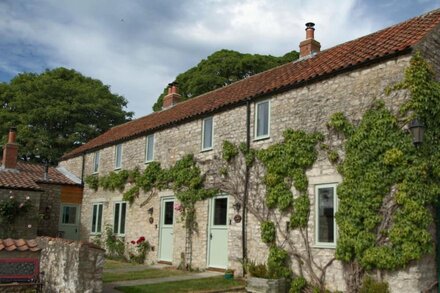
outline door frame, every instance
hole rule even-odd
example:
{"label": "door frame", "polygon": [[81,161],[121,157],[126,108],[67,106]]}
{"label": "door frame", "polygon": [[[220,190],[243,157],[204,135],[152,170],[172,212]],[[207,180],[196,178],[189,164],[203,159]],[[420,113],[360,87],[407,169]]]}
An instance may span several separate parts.
{"label": "door frame", "polygon": [[161,248],[162,240],[162,224],[164,221],[164,212],[165,202],[168,201],[173,201],[173,221],[172,228],[173,232],[172,254],[174,250],[174,233],[175,215],[174,204],[176,200],[175,196],[171,195],[169,196],[164,196],[160,197],[159,214],[159,224],[158,222],[159,231],[157,255],[157,260],[163,262],[171,262],[168,260],[162,260],[161,258],[162,246]]}
{"label": "door frame", "polygon": [[[227,198],[227,204],[226,225],[226,229],[228,233],[228,239],[229,237],[229,228],[230,224],[228,218],[229,214],[229,210],[230,200],[229,195],[225,194],[220,194],[218,195],[213,197],[209,199],[208,208],[208,216],[207,235],[206,239],[207,243],[207,247],[206,264],[207,268],[216,268],[218,267],[211,267],[210,264],[210,260],[211,244],[210,237],[211,229],[213,225],[213,219],[214,203],[215,199],[222,198]],[[227,255],[229,256],[229,248],[228,246],[226,247],[227,251]],[[227,267],[226,265],[225,270]]]}

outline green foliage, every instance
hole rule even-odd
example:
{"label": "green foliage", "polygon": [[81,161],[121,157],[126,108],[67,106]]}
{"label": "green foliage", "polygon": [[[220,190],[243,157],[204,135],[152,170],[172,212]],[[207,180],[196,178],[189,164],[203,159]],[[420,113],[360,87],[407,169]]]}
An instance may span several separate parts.
{"label": "green foliage", "polygon": [[261,223],[261,237],[262,241],[268,244],[271,244],[275,242],[276,238],[276,230],[275,223],[274,223],[270,221],[265,221]]}
{"label": "green foliage", "polygon": [[369,276],[365,276],[362,282],[362,287],[361,287],[359,292],[362,293],[390,293],[389,288],[387,283],[385,282],[379,282]]}
{"label": "green foliage", "polygon": [[87,77],[78,72],[64,68],[58,68],[51,70],[47,70],[41,74],[29,73],[19,74],[8,83],[0,83],[0,141],[6,141],[7,131],[12,125],[18,127],[17,141],[20,145],[19,151],[20,155],[35,161],[48,160],[55,164],[63,154],[106,131],[112,127],[125,122],[132,117],[133,113],[124,111],[127,104],[126,99],[121,96],[111,93],[109,87],[98,80]]}
{"label": "green foliage", "polygon": [[272,246],[269,251],[268,262],[267,261],[268,274],[269,278],[273,279],[286,278],[290,277],[289,261],[289,257],[288,253],[284,250],[276,246]]}
{"label": "green foliage", "polygon": [[292,206],[293,202],[293,195],[291,191],[291,184],[288,182],[293,182],[293,186],[303,195],[307,192],[308,182],[307,177],[305,174],[306,170],[313,165],[317,157],[317,152],[315,148],[316,144],[323,139],[322,135],[316,133],[308,134],[303,131],[296,131],[289,129],[284,132],[284,141],[280,143],[271,146],[267,149],[259,151],[257,156],[263,163],[267,170],[264,180],[267,187],[266,202],[270,208],[278,208],[281,210],[286,210]]}
{"label": "green foliage", "polygon": [[85,177],[84,181],[88,186],[90,188],[94,190],[95,191],[97,191],[99,187],[99,177],[97,175],[93,175],[93,174]]}
{"label": "green foliage", "polygon": [[338,112],[336,113],[335,113],[330,117],[330,121],[327,123],[328,127],[332,128],[342,133],[347,137],[348,137],[353,133],[354,129],[354,127],[348,120],[342,112]]}
{"label": "green foliage", "polygon": [[294,200],[294,211],[291,215],[290,220],[290,226],[292,229],[301,228],[306,228],[310,210],[310,200],[308,196],[309,195],[302,195],[300,196]]}
{"label": "green foliage", "polygon": [[[255,74],[269,69],[298,59],[299,54],[294,51],[288,53],[281,57],[276,57],[268,55],[250,54],[243,54],[235,51],[223,49],[215,52],[202,61],[196,66],[177,76],[176,80],[179,84],[180,91],[184,100],[189,99],[248,77]],[[153,111],[161,111],[163,99],[167,92],[167,87],[159,97],[153,107]]]}
{"label": "green foliage", "polygon": [[99,186],[106,190],[114,191],[117,190],[121,192],[125,189],[125,185],[129,176],[129,171],[125,170],[121,170],[117,172],[111,171],[107,176],[103,176],[98,180],[99,182]]}
{"label": "green foliage", "polygon": [[329,150],[327,153],[328,158],[331,163],[333,164],[337,163],[339,159],[339,155],[337,151],[333,150]]}
{"label": "green foliage", "polygon": [[110,226],[106,226],[105,231],[105,243],[106,247],[107,255],[109,258],[118,259],[124,259],[124,254],[125,248],[124,241],[118,237],[113,233],[113,228]]}
{"label": "green foliage", "polygon": [[140,236],[136,241],[134,240],[133,240],[127,244],[129,245],[128,250],[129,258],[131,262],[142,264],[144,263],[147,255],[151,247],[150,243],[146,240],[144,236]]}
{"label": "green foliage", "polygon": [[228,141],[224,141],[223,144],[222,151],[223,159],[229,162],[238,155],[239,152],[237,147],[235,145]]}
{"label": "green foliage", "polygon": [[[338,187],[339,208],[336,217],[339,229],[339,238],[336,253],[337,258],[346,262],[357,261],[364,269],[397,269],[431,251],[432,247],[432,240],[428,228],[432,221],[432,217],[427,207],[438,193],[439,186],[429,173],[429,162],[420,156],[412,144],[410,136],[403,132],[396,119],[385,107],[383,102],[377,102],[365,114],[359,126],[352,132],[345,145],[346,157],[340,168],[344,177],[342,183]],[[395,197],[396,211],[392,216],[394,224],[379,231],[378,227],[382,220],[381,209],[385,197],[391,192],[392,188],[396,189]],[[386,240],[378,241],[381,237]]]}
{"label": "green foliage", "polygon": [[21,202],[18,200],[16,196],[11,195],[10,197],[6,199],[0,200],[0,223],[5,226],[14,224],[17,218],[23,217],[28,214],[33,207],[33,205],[30,200],[29,196]]}
{"label": "green foliage", "polygon": [[291,285],[289,292],[290,293],[301,293],[303,289],[305,289],[307,285],[307,282],[305,278],[303,277],[297,277],[292,280]]}
{"label": "green foliage", "polygon": [[251,276],[258,278],[265,278],[265,279],[269,278],[267,267],[265,264],[256,264],[255,262],[251,261],[249,261],[246,266],[247,268],[247,270]]}

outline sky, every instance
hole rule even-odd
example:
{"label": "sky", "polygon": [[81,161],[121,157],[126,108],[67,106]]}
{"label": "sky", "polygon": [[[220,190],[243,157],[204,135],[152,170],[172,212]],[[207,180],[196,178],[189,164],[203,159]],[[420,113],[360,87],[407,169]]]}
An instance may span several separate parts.
{"label": "sky", "polygon": [[246,53],[280,56],[292,50],[299,50],[298,45],[305,37],[305,22],[315,22],[315,37],[321,44],[322,50],[370,33],[432,10],[440,8],[440,0],[288,0],[84,0],[0,0],[0,82],[8,82],[16,75],[23,72],[40,72],[58,67],[72,68],[87,76],[98,79],[110,86],[111,92],[124,96],[128,101],[127,110],[134,112],[136,118],[152,113],[152,106],[166,85],[174,80],[177,75],[192,67],[217,50],[228,49]]}

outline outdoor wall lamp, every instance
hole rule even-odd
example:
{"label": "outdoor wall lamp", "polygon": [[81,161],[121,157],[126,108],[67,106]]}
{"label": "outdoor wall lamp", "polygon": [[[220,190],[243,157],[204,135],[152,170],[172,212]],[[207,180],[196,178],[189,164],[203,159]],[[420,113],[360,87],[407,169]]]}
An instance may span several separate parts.
{"label": "outdoor wall lamp", "polygon": [[153,214],[153,212],[154,210],[152,206],[149,210],[148,208],[148,213],[151,217]]}
{"label": "outdoor wall lamp", "polygon": [[424,124],[419,120],[416,117],[415,119],[411,121],[408,127],[409,127],[409,132],[410,130],[413,139],[413,143],[416,147],[420,146],[423,142],[423,139],[425,128]]}
{"label": "outdoor wall lamp", "polygon": [[241,208],[241,204],[238,202],[237,202],[233,204],[233,207],[236,212],[239,213],[239,212]]}

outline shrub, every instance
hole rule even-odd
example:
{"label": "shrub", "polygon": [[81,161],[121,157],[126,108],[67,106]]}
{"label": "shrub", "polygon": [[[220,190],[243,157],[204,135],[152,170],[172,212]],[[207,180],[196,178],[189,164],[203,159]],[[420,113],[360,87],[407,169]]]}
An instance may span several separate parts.
{"label": "shrub", "polygon": [[385,282],[381,282],[377,281],[371,277],[370,276],[366,276],[363,280],[362,285],[359,292],[362,293],[390,293],[389,288],[387,283]]}
{"label": "shrub", "polygon": [[291,283],[291,287],[289,291],[289,293],[301,293],[303,289],[307,286],[307,282],[305,278],[303,277],[297,277],[293,279]]}
{"label": "shrub", "polygon": [[268,278],[268,273],[267,266],[264,264],[256,264],[255,262],[251,261],[247,263],[247,269],[250,275],[254,277],[261,278]]}

